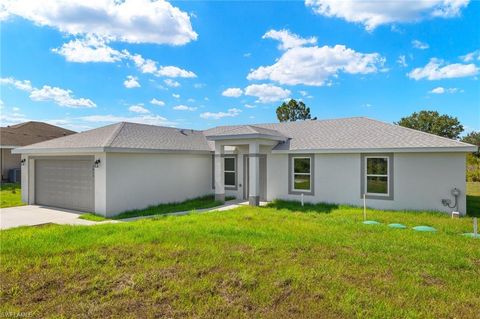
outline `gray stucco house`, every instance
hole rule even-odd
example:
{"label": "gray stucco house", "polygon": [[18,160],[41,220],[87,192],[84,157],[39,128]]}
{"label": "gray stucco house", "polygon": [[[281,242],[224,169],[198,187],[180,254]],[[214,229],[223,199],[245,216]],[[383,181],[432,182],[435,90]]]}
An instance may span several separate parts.
{"label": "gray stucco house", "polygon": [[230,195],[247,200],[253,205],[275,199],[301,200],[302,196],[305,202],[322,202],[361,205],[365,193],[368,206],[381,209],[431,210],[449,212],[453,209],[442,205],[442,199],[452,199],[451,190],[457,188],[460,192],[456,209],[465,215],[465,154],[477,150],[476,146],[363,117],[352,118],[251,125],[221,126],[202,131],[129,123],[119,123],[19,148],[13,151],[22,155],[22,199],[31,204],[54,206],[93,212],[106,216],[112,216],[127,210],[143,208],[160,203],[182,201],[186,199],[213,193],[220,199]]}

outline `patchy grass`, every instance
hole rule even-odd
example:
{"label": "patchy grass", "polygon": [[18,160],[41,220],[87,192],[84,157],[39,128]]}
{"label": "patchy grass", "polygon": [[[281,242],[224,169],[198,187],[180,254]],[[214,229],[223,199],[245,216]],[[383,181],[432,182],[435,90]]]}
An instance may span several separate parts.
{"label": "patchy grass", "polygon": [[476,217],[480,217],[480,182],[467,182],[467,215],[469,216]]}
{"label": "patchy grass", "polygon": [[[0,312],[33,312],[33,317],[134,317],[303,318],[476,318],[480,307],[480,256],[479,241],[458,235],[471,230],[471,218],[452,219],[442,214],[396,212],[369,210],[369,217],[384,223],[376,226],[362,225],[362,209],[332,205],[313,205],[301,208],[298,203],[276,202],[265,208],[242,207],[230,211],[180,216],[167,216],[136,222],[90,226],[51,225],[37,228],[29,227],[1,231]],[[420,233],[409,229],[403,230],[389,229],[386,223],[400,222],[408,226],[427,225],[437,228],[438,233]]]}
{"label": "patchy grass", "polygon": [[26,204],[21,201],[21,188],[20,184],[14,183],[2,183],[0,186],[0,208],[4,208],[18,206],[22,206]]}
{"label": "patchy grass", "polygon": [[91,213],[86,213],[81,215],[77,218],[91,221],[103,221],[108,220],[108,219],[102,216]]}
{"label": "patchy grass", "polygon": [[[156,206],[152,206],[145,209],[128,211],[115,216],[111,219],[122,219],[134,217],[145,216],[159,215],[176,212],[189,211],[193,210],[211,208],[222,205],[224,202],[214,200],[214,194],[187,200],[183,202],[177,203],[173,203],[161,204]],[[235,199],[234,197],[226,197],[227,202],[229,200]]]}

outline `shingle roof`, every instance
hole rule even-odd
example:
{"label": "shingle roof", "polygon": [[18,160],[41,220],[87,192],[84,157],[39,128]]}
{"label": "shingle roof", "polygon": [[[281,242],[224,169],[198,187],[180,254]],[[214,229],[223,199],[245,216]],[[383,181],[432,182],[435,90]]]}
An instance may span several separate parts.
{"label": "shingle roof", "polygon": [[209,130],[204,131],[205,136],[210,137],[237,136],[260,135],[274,137],[284,138],[286,137],[277,130],[261,127],[254,125],[236,125],[234,126],[219,126]]}
{"label": "shingle roof", "polygon": [[64,128],[41,122],[28,121],[30,122],[27,122],[0,128],[0,144],[4,146],[23,146],[73,134],[76,132]]}
{"label": "shingle roof", "polygon": [[281,142],[274,147],[273,151],[328,151],[332,152],[369,150],[371,151],[388,149],[392,151],[406,149],[441,149],[446,151],[456,149],[467,151],[472,151],[474,146],[457,141],[379,121],[360,117],[329,120],[319,120],[249,125],[221,126],[203,131],[190,130],[131,123],[119,123],[64,137],[20,148],[19,151],[26,153],[30,150],[100,148],[115,150],[129,149],[141,151],[158,150],[185,151],[213,151],[214,144],[206,139],[212,136],[241,136],[251,134],[259,134],[284,137],[286,142]]}
{"label": "shingle roof", "polygon": [[31,145],[27,147],[19,148],[18,150],[28,151],[30,149],[42,150],[59,149],[65,150],[72,149],[92,149],[96,148],[125,149],[152,150],[200,151],[210,151],[210,148],[205,137],[201,131],[189,130],[133,123],[122,122],[79,133],[74,135]]}
{"label": "shingle roof", "polygon": [[387,123],[363,117],[354,117],[339,119],[303,121],[256,125],[258,126],[278,131],[289,138],[287,142],[277,145],[273,150],[289,150],[293,151],[306,150],[337,150],[360,149],[397,149],[420,148],[445,148],[468,147],[472,145],[458,141]]}

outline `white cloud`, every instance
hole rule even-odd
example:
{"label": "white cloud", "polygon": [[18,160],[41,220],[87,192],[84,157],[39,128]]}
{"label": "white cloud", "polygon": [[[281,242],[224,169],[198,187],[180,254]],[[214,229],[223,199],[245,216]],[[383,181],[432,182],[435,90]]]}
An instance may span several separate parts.
{"label": "white cloud", "polygon": [[419,41],[420,40],[413,40],[412,42],[412,46],[417,49],[424,50],[429,48],[429,45],[427,43]]}
{"label": "white cloud", "polygon": [[94,35],[112,40],[133,43],[153,43],[158,44],[181,45],[197,39],[197,34],[192,28],[189,15],[166,1],[160,0],[155,1],[145,0],[127,0],[123,1],[109,0],[96,1],[92,0],[3,0],[4,10],[1,15],[5,19],[10,15],[19,16],[31,21],[38,25],[53,27],[65,33],[73,35]]}
{"label": "white cloud", "polygon": [[256,105],[247,104],[243,105],[245,106],[245,108],[251,109],[256,108]]}
{"label": "white cloud", "polygon": [[196,83],[192,86],[197,89],[198,89],[202,88],[206,86],[204,83]]}
{"label": "white cloud", "polygon": [[228,97],[239,97],[243,94],[243,90],[240,88],[228,88],[222,92],[222,95]]}
{"label": "white cloud", "polygon": [[247,79],[252,80],[270,80],[275,81],[281,84],[294,85],[301,84],[313,86],[319,86],[328,85],[330,77],[337,77],[340,72],[352,74],[365,74],[377,72],[383,66],[385,59],[381,57],[379,53],[361,53],[342,45],[335,45],[334,47],[326,46],[320,47],[316,46],[310,47],[297,47],[287,50],[273,65],[267,66],[262,66],[252,71],[248,74]]}
{"label": "white cloud", "polygon": [[191,107],[184,105],[178,105],[172,108],[175,110],[184,111],[193,111],[197,110],[197,107]]}
{"label": "white cloud", "polygon": [[480,50],[476,50],[474,51],[469,53],[465,55],[460,57],[464,62],[470,62],[476,60],[480,61]]}
{"label": "white cloud", "polygon": [[26,80],[17,80],[11,77],[6,78],[0,78],[0,84],[7,85],[11,85],[20,90],[25,91],[30,93],[30,99],[34,101],[52,101],[58,105],[73,108],[92,108],[97,106],[92,100],[85,98],[76,98],[72,96],[72,91],[67,89],[63,89],[58,87],[53,87],[46,85],[39,89],[32,86],[30,81]]}
{"label": "white cloud", "polygon": [[142,106],[143,105],[133,105],[129,107],[128,110],[132,112],[137,113],[145,114],[150,113],[150,111]]}
{"label": "white cloud", "polygon": [[76,39],[64,44],[59,48],[52,49],[52,51],[61,55],[64,56],[67,61],[72,62],[84,63],[91,62],[105,62],[109,63],[119,61],[125,56],[125,54],[110,47],[106,44],[105,40],[91,35],[81,39]]}
{"label": "white cloud", "polygon": [[406,56],[404,55],[400,55],[397,60],[397,64],[398,64],[403,67],[407,67],[408,65],[406,61]]}
{"label": "white cloud", "polygon": [[157,66],[157,62],[150,59],[145,59],[139,54],[131,54],[126,51],[124,51],[127,57],[134,62],[135,66],[143,73],[152,74],[158,77],[162,76],[176,78],[176,77],[189,78],[195,78],[196,74],[191,71],[185,70],[175,66]]}
{"label": "white cloud", "polygon": [[97,107],[95,103],[89,99],[83,98],[74,98],[72,95],[72,91],[50,86],[45,85],[40,89],[33,89],[30,93],[30,98],[34,101],[52,101],[61,106],[73,108],[90,108]]}
{"label": "white cloud", "polygon": [[153,98],[150,102],[151,104],[159,106],[164,106],[165,104],[166,103],[162,101],[155,98]]}
{"label": "white cloud", "polygon": [[253,84],[245,87],[245,95],[257,97],[258,98],[257,102],[264,103],[269,103],[278,101],[287,98],[291,93],[289,90],[276,86],[269,84]]}
{"label": "white cloud", "polygon": [[179,87],[180,85],[180,83],[174,80],[169,79],[165,79],[164,82],[167,86],[172,87]]}
{"label": "white cloud", "polygon": [[130,89],[131,88],[136,88],[141,86],[139,82],[138,83],[138,78],[134,76],[130,75],[126,77],[128,78],[123,82],[123,83],[125,87]]}
{"label": "white cloud", "polygon": [[454,94],[452,93],[462,92],[462,90],[460,90],[457,88],[451,88],[437,87],[428,92],[432,94],[440,94],[449,93]]}
{"label": "white cloud", "polygon": [[317,38],[315,37],[306,38],[302,38],[296,34],[292,33],[288,30],[282,29],[284,30],[274,30],[272,29],[263,35],[262,39],[266,39],[268,38],[280,41],[279,49],[286,50],[291,48],[303,46],[308,44],[313,45],[317,43]]}
{"label": "white cloud", "polygon": [[384,1],[330,0],[306,0],[305,4],[311,7],[315,13],[323,16],[341,18],[349,22],[360,23],[369,31],[374,30],[378,26],[387,24],[411,22],[415,22],[434,17],[448,18],[460,15],[461,10],[468,5],[469,0],[430,0],[406,1]]}
{"label": "white cloud", "polygon": [[443,60],[432,58],[427,65],[423,66],[425,67],[416,68],[409,73],[408,72],[408,76],[413,79],[418,80],[422,79],[435,80],[451,78],[457,78],[473,76],[479,73],[479,68],[474,64],[460,64],[462,63],[446,64]]}
{"label": "white cloud", "polygon": [[175,126],[177,122],[172,122],[165,118],[158,115],[149,114],[147,115],[142,115],[131,117],[120,116],[112,115],[93,115],[81,117],[79,119],[87,122],[100,123],[108,123],[127,122],[131,122],[144,124],[166,126]]}
{"label": "white cloud", "polygon": [[17,80],[11,77],[7,77],[9,78],[0,78],[0,84],[11,85],[20,90],[29,92],[32,91],[33,88],[30,81],[28,80]]}
{"label": "white cloud", "polygon": [[200,117],[204,119],[211,119],[218,120],[225,117],[234,117],[238,116],[241,112],[241,110],[236,108],[230,108],[232,109],[228,109],[227,112],[205,112],[200,114]]}
{"label": "white cloud", "polygon": [[177,94],[173,93],[172,96],[173,97],[177,99],[181,98],[180,97],[180,94]]}
{"label": "white cloud", "polygon": [[175,66],[160,66],[156,74],[158,76],[172,77],[174,78],[178,77],[187,78],[194,78],[196,77],[195,73],[180,68]]}

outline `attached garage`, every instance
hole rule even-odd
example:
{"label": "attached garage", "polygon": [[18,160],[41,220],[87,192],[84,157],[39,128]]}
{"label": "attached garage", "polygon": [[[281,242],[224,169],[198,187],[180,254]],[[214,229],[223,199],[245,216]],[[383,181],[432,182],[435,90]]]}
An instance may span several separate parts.
{"label": "attached garage", "polygon": [[49,206],[64,208],[81,211],[91,212],[95,212],[94,189],[94,157],[81,157],[79,158],[37,158],[34,162],[35,167],[34,188],[35,204]]}

